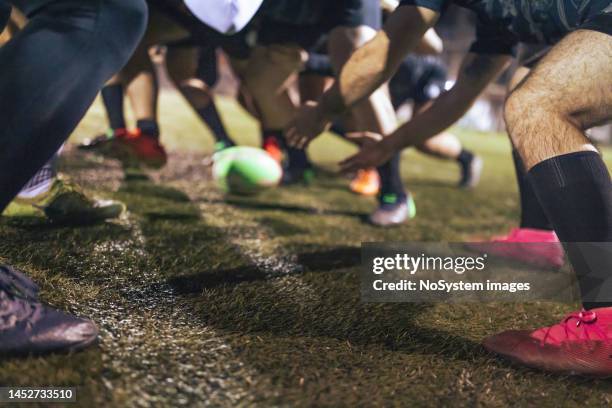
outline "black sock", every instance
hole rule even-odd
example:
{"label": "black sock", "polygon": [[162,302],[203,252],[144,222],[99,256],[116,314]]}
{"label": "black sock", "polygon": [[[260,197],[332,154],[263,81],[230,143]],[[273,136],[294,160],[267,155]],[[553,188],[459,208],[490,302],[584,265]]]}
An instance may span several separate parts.
{"label": "black sock", "polygon": [[212,101],[206,106],[197,110],[197,112],[199,115],[209,127],[213,133],[215,138],[216,142],[223,142],[226,147],[230,146],[234,146],[235,144],[228,134],[217,110],[214,101],[210,100]]}
{"label": "black sock", "polygon": [[473,153],[467,150],[463,149],[462,149],[456,160],[458,161],[463,168],[466,168],[470,164],[474,157]]}
{"label": "black sock", "polygon": [[101,94],[107,113],[110,126],[113,130],[126,128],[126,124],[124,115],[123,104],[124,96],[123,87],[121,84],[107,85],[102,89]]}
{"label": "black sock", "polygon": [[512,153],[513,157],[520,197],[520,206],[521,212],[520,227],[525,228],[545,230],[553,230],[553,227],[540,203],[536,194],[527,176],[524,165],[517,151],[513,149]]}
{"label": "black sock", "polygon": [[156,121],[151,119],[141,119],[143,120],[138,120],[136,125],[138,129],[140,129],[143,134],[157,138],[159,138],[160,132],[159,127]]}
{"label": "black sock", "polygon": [[308,158],[305,150],[292,147],[287,144],[283,130],[266,130],[263,132],[264,140],[269,137],[274,137],[279,142],[279,146],[286,152],[287,160],[285,165],[286,169],[295,170],[303,170],[311,167],[311,164]]}
{"label": "black sock", "polygon": [[400,161],[401,157],[399,151],[385,164],[377,168],[380,177],[381,185],[379,196],[379,202],[382,204],[393,204],[406,199],[407,195],[400,176]]}
{"label": "black sock", "polygon": [[595,152],[576,152],[548,159],[534,166],[528,173],[528,177],[557,234],[564,245],[577,277],[584,307],[588,309],[597,307],[612,306],[612,252],[609,248],[612,237],[612,183],[607,169],[599,154]]}

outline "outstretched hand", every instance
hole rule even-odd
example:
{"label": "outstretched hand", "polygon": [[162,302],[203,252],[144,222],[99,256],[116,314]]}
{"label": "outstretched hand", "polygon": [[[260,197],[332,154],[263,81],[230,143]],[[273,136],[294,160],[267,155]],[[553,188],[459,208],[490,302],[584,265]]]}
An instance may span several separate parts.
{"label": "outstretched hand", "polygon": [[371,132],[365,132],[354,136],[350,135],[350,139],[355,140],[360,140],[359,144],[361,145],[360,151],[356,154],[340,162],[341,171],[345,173],[354,172],[360,169],[378,167],[390,160],[393,155],[394,151],[388,148],[387,144],[382,140],[382,136]]}
{"label": "outstretched hand", "polygon": [[329,124],[326,120],[322,119],[316,102],[308,101],[299,108],[296,116],[289,124],[286,130],[286,137],[289,144],[291,146],[302,149],[306,148],[310,142],[326,130]]}

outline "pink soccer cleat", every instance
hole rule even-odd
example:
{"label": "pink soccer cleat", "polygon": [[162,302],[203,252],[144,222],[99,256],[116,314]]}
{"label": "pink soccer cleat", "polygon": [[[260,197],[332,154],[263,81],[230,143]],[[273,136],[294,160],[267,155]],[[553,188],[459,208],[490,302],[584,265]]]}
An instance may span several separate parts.
{"label": "pink soccer cleat", "polygon": [[563,248],[554,231],[524,228],[513,228],[508,235],[495,237],[491,241],[483,242],[467,243],[467,247],[473,250],[489,254],[494,256],[516,260],[533,266],[545,268],[558,269],[562,267],[565,261],[564,252]]}
{"label": "pink soccer cleat", "polygon": [[510,330],[486,338],[483,342],[484,347],[488,350],[512,361],[523,365],[551,372],[566,374],[602,377],[612,376],[612,307],[607,307],[571,313],[558,324],[533,331],[523,330]]}

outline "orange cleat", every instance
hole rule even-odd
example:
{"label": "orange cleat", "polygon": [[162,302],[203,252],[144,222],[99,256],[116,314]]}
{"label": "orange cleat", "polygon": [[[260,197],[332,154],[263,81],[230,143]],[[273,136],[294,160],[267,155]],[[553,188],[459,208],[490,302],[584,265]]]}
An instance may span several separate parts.
{"label": "orange cleat", "polygon": [[376,169],[372,168],[368,169],[359,170],[355,178],[351,181],[350,186],[350,190],[355,193],[366,196],[373,196],[379,194],[380,184],[380,180],[379,175]]}

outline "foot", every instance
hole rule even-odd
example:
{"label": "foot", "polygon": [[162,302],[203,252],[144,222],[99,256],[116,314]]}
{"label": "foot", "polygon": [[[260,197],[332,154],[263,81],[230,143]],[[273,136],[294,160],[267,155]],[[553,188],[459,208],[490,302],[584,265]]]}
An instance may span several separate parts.
{"label": "foot", "polygon": [[100,140],[96,143],[92,142],[92,148],[86,149],[101,155],[121,161],[125,167],[139,167],[143,165],[151,168],[158,169],[164,166],[167,161],[167,153],[157,137],[148,135],[141,132],[139,128],[134,131],[118,134],[104,140]]}
{"label": "foot", "polygon": [[[0,355],[15,355],[42,354],[52,352],[68,352],[80,350],[94,343],[98,335],[98,331],[95,325],[89,320],[69,315],[42,304],[25,291],[19,288],[4,271],[14,269],[4,266],[0,266]],[[26,276],[18,272],[20,276]]]}
{"label": "foot", "polygon": [[224,150],[231,147],[234,147],[235,145],[234,143],[227,141],[219,140],[221,141],[217,141],[214,145],[214,152],[216,153]]}
{"label": "foot", "polygon": [[410,194],[406,199],[397,199],[397,197],[393,195],[387,195],[382,197],[381,203],[378,209],[369,216],[369,222],[375,226],[386,227],[397,226],[416,216],[416,206]]}
{"label": "foot", "polygon": [[266,137],[263,143],[263,149],[275,160],[280,163],[282,162],[283,158],[283,152],[278,141],[275,137]]}
{"label": "foot", "polygon": [[281,185],[285,186],[299,184],[310,185],[314,181],[315,175],[313,168],[291,168],[284,170],[283,175],[281,181]]}
{"label": "foot", "polygon": [[474,155],[467,163],[461,165],[461,179],[459,183],[459,187],[464,189],[468,189],[475,188],[479,184],[481,176],[483,165],[483,160],[478,156]]}
{"label": "foot", "polygon": [[522,330],[510,330],[486,338],[483,342],[484,347],[489,351],[520,364],[551,372],[567,374],[594,376],[612,376],[612,308],[607,307],[571,313],[561,323],[551,326],[538,329],[534,331]]}
{"label": "foot", "polygon": [[22,272],[8,265],[0,264],[0,283],[11,288],[14,291],[18,292],[23,297],[29,300],[34,300],[38,299],[39,286]]}
{"label": "foot", "polygon": [[32,198],[17,198],[8,206],[2,215],[12,217],[47,217],[50,221],[63,224],[78,225],[88,225],[119,217],[125,211],[125,205],[121,202],[110,200],[98,200],[89,198],[81,191],[79,187],[68,181],[56,179],[48,191]]}
{"label": "foot", "polygon": [[470,249],[500,257],[516,260],[536,267],[557,269],[563,266],[565,262],[564,250],[554,231],[523,228],[513,228],[508,235],[497,237],[488,242],[479,242],[466,244]]}
{"label": "foot", "polygon": [[77,147],[81,150],[90,151],[101,154],[104,154],[104,151],[109,148],[112,140],[117,137],[125,137],[128,133],[128,129],[109,129],[106,133],[102,134],[96,136],[91,139],[87,139]]}
{"label": "foot", "polygon": [[373,169],[367,169],[359,170],[355,178],[351,181],[350,186],[351,191],[357,194],[368,196],[373,196],[379,194],[380,184],[380,180],[379,175],[376,169],[372,168]]}

